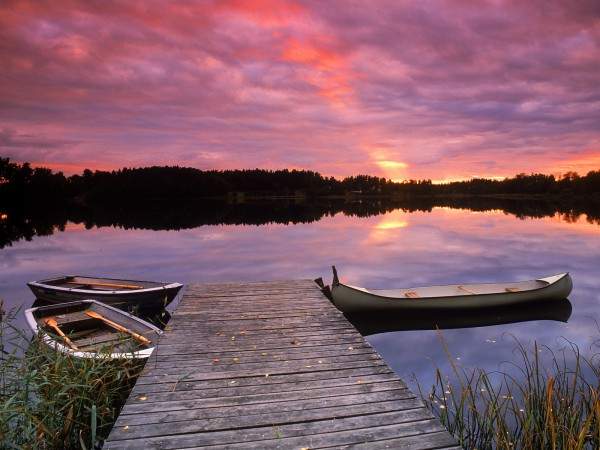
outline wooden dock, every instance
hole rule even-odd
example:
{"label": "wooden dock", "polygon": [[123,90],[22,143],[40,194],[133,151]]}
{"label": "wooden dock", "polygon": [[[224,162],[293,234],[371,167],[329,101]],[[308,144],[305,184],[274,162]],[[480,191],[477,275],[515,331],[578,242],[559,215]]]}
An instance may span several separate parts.
{"label": "wooden dock", "polygon": [[310,280],[189,285],[166,329],[157,350],[146,364],[104,447],[108,449],[134,448],[287,449],[354,448],[458,449],[457,443],[366,341]]}

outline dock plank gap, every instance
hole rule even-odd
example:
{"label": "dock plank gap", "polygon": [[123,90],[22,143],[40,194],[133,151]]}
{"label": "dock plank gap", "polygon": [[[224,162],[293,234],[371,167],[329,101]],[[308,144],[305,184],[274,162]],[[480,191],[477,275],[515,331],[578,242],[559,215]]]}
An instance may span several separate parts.
{"label": "dock plank gap", "polygon": [[195,284],[189,285],[166,328],[157,348],[146,364],[104,445],[105,449],[174,449],[185,448],[234,449],[404,448],[411,449],[458,449],[458,443],[361,335],[321,292],[311,279],[249,283]]}

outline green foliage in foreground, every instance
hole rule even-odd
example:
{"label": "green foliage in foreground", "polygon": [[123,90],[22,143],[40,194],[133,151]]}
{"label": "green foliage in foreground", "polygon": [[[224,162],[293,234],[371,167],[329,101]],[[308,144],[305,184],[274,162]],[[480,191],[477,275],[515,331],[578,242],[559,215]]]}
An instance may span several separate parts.
{"label": "green foliage in foreground", "polygon": [[93,448],[97,442],[106,437],[124,402],[141,368],[140,362],[135,360],[83,359],[70,357],[47,346],[37,337],[30,339],[13,325],[14,313],[0,319],[0,448],[30,448],[41,449],[64,448]]}
{"label": "green foliage in foreground", "polygon": [[[428,396],[423,396],[427,405],[466,449],[528,449],[600,449],[600,366],[596,357],[588,358],[581,355],[576,345],[570,343],[558,354],[544,346],[540,347],[537,343],[529,350],[517,341],[516,354],[518,359],[510,364],[510,372],[489,372],[479,369],[469,371],[458,368],[451,360],[452,374],[449,378],[436,371],[436,382]],[[542,367],[542,353],[548,355]]]}

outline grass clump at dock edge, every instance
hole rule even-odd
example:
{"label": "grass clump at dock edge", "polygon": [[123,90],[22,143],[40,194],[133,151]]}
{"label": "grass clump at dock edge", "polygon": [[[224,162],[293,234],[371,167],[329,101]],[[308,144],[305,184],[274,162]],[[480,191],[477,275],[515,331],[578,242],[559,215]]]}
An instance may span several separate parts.
{"label": "grass clump at dock edge", "polygon": [[430,393],[422,396],[427,405],[438,417],[464,448],[481,450],[490,449],[571,449],[600,449],[600,366],[597,355],[584,357],[577,346],[569,342],[558,352],[534,343],[530,349],[516,340],[515,361],[507,363],[507,371],[489,372],[482,369],[467,370],[460,368],[450,358],[452,369],[449,377],[436,370],[436,381]]}
{"label": "grass clump at dock edge", "polygon": [[119,412],[143,365],[139,360],[112,360],[105,358],[82,359],[63,354],[44,344],[37,335],[31,339],[14,325],[14,310],[0,319],[0,448],[71,449],[90,449],[98,445],[107,435]]}

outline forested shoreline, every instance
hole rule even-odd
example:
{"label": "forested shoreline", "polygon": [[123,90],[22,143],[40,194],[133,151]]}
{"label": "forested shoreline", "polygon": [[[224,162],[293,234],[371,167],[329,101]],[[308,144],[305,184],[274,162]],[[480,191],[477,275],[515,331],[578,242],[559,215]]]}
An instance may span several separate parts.
{"label": "forested shoreline", "polygon": [[360,175],[339,179],[324,176],[317,172],[306,170],[212,170],[204,171],[194,168],[173,166],[136,168],[125,168],[109,172],[85,170],[81,173],[69,176],[41,167],[34,168],[28,163],[16,163],[7,158],[0,158],[0,204],[24,205],[29,204],[48,204],[54,202],[72,202],[88,204],[101,204],[151,200],[179,201],[194,198],[228,199],[250,197],[325,197],[372,196],[404,198],[414,196],[493,196],[600,197],[600,171],[591,171],[584,175],[570,172],[558,178],[552,175],[536,174],[521,174],[502,180],[475,178],[470,180],[435,185],[429,180],[411,180],[400,182],[369,175]]}

